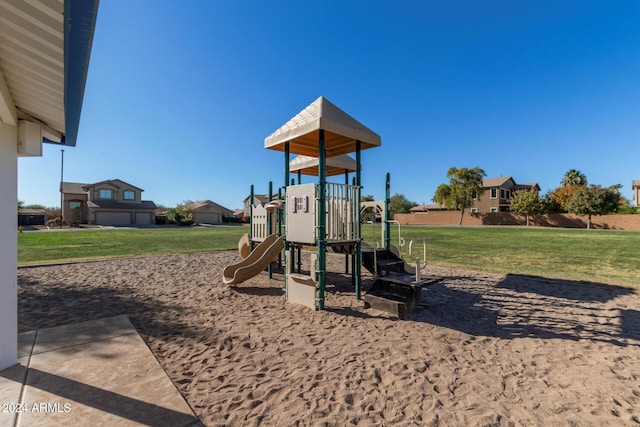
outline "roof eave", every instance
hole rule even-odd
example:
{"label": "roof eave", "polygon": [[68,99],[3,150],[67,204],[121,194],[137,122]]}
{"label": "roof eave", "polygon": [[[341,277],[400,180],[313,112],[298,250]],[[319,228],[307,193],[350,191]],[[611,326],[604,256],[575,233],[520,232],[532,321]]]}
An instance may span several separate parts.
{"label": "roof eave", "polygon": [[60,142],[53,141],[47,138],[43,138],[43,142],[67,146],[76,146],[79,125],[86,81],[98,10],[99,0],[65,0],[64,5],[64,95],[65,129]]}

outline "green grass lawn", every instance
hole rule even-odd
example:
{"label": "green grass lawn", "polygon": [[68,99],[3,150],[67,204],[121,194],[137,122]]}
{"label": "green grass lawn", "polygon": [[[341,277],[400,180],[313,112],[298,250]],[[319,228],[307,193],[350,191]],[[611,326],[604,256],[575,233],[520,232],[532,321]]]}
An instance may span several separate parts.
{"label": "green grass lawn", "polygon": [[[624,231],[505,227],[442,227],[406,226],[401,229],[407,253],[410,238],[425,238],[428,243],[428,262],[432,265],[458,267],[490,272],[518,274],[606,283],[631,285],[640,289],[640,233]],[[18,235],[18,261],[20,265],[67,260],[121,257],[148,254],[164,254],[235,249],[240,236],[248,231],[248,227],[198,228],[118,229],[102,230],[22,233]],[[363,225],[363,238],[372,244],[374,231],[369,225]],[[397,245],[397,228],[393,227],[392,243]],[[380,239],[380,226],[375,229],[375,238]]]}
{"label": "green grass lawn", "polygon": [[[518,274],[606,283],[627,284],[640,288],[640,233],[627,231],[507,227],[444,227],[404,226],[401,231],[406,243],[402,253],[408,255],[409,240],[414,237],[427,239],[428,263],[439,266],[460,267],[489,272]],[[371,242],[372,231],[365,226],[362,237]],[[392,228],[392,244],[398,245],[397,227]]]}
{"label": "green grass lawn", "polygon": [[103,229],[60,231],[38,231],[18,234],[18,265],[77,259],[88,259],[122,257],[137,255],[156,254],[164,254],[222,250],[237,248],[238,241],[243,234],[248,232],[248,227],[235,226],[227,227],[196,228],[192,227],[137,229]]}

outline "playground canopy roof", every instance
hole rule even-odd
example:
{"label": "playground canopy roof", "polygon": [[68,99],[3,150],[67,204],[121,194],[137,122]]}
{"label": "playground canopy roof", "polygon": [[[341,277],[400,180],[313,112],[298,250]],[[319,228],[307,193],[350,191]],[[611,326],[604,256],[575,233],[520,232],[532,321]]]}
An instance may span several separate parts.
{"label": "playground canopy roof", "polygon": [[[348,155],[340,155],[342,156],[331,157],[326,159],[326,176],[332,176],[342,174],[346,172],[355,172],[357,168],[356,161]],[[318,168],[319,160],[318,158],[301,155],[295,158],[289,163],[290,171],[295,172],[299,171],[305,175],[318,176],[319,174]]]}
{"label": "playground canopy roof", "polygon": [[317,157],[319,157],[318,149],[319,145],[319,130],[325,130],[325,146],[327,158],[350,153],[356,151],[356,140],[361,141],[361,149],[373,148],[381,145],[381,137],[350,116],[325,98],[321,96],[265,139],[265,148],[281,151],[285,151],[285,143],[289,142],[289,153]]}

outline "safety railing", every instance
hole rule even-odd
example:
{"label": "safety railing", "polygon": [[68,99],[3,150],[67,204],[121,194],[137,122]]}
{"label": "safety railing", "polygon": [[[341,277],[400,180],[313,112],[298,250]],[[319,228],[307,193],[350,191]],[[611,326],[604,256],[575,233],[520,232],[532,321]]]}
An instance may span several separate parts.
{"label": "safety railing", "polygon": [[[410,241],[409,246],[409,256],[412,261],[415,261],[415,267],[416,283],[420,282],[421,278],[421,270],[426,267],[427,263],[427,244],[426,239],[422,238],[415,238]],[[414,242],[422,242],[423,249],[422,254],[422,263],[419,256],[414,256],[413,246]]]}
{"label": "safety railing", "polygon": [[354,241],[360,239],[359,228],[360,187],[353,185],[326,183],[326,211],[327,215],[326,230],[326,236],[327,242]]}

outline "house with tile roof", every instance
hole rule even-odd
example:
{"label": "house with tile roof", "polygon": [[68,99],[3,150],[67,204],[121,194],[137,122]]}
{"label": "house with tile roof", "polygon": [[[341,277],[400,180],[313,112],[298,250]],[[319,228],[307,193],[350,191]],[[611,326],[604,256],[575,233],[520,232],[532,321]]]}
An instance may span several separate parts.
{"label": "house with tile roof", "polygon": [[62,214],[65,221],[78,224],[83,223],[101,225],[147,225],[155,223],[155,212],[156,206],[153,201],[142,200],[142,194],[144,190],[118,179],[113,179],[90,184],[63,182],[61,190],[63,194]]}
{"label": "house with tile roof", "polygon": [[204,200],[202,201],[197,201],[189,203],[188,206],[193,212],[193,223],[198,224],[222,224],[224,218],[233,216],[234,212],[233,211],[210,200]]}
{"label": "house with tile roof", "polygon": [[506,177],[488,178],[483,180],[484,193],[478,198],[474,199],[474,204],[471,208],[471,213],[505,212],[509,211],[510,203],[513,193],[522,190],[533,191],[539,194],[540,188],[536,182],[517,184],[511,175]]}

